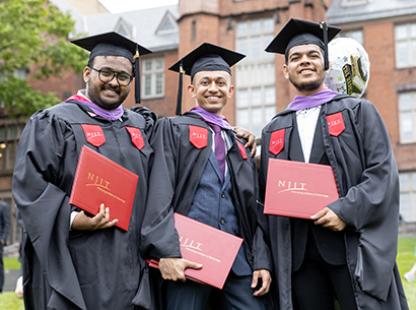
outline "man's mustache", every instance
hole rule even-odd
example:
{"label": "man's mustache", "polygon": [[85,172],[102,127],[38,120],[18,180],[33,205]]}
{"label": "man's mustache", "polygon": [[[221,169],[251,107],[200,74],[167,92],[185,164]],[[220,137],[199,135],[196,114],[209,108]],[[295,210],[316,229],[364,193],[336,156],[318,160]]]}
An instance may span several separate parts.
{"label": "man's mustache", "polygon": [[120,92],[120,87],[116,86],[116,87],[106,84],[108,85],[104,85],[103,88],[103,90],[111,90],[117,93],[118,95]]}

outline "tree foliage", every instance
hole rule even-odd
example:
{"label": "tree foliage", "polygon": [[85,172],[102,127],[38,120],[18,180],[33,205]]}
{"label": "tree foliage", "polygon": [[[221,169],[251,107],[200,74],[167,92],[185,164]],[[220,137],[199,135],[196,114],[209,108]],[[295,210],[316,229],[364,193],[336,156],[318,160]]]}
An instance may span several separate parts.
{"label": "tree foliage", "polygon": [[69,43],[68,36],[74,29],[74,23],[69,14],[64,13],[46,0],[0,0],[0,101],[11,115],[21,114],[28,115],[40,108],[52,105],[60,100],[52,94],[44,94],[32,88],[26,80],[19,77],[16,73],[20,70],[29,70],[31,78],[46,79],[51,76],[56,76],[70,69],[80,72],[87,56],[82,50]]}

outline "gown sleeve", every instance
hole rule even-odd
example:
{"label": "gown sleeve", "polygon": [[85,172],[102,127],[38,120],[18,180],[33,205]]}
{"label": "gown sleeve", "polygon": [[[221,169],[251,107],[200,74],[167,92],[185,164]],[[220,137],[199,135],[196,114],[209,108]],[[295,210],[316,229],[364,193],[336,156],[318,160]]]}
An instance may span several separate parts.
{"label": "gown sleeve", "polygon": [[65,170],[63,157],[68,146],[66,140],[70,138],[68,130],[65,123],[57,119],[46,110],[34,115],[28,122],[21,136],[17,153],[12,185],[13,195],[25,228],[42,268],[41,272],[45,273],[52,291],[48,306],[53,308],[62,309],[69,303],[77,306],[81,309],[86,309],[70,254],[67,245],[71,208],[68,202],[69,198],[66,192],[60,189],[60,185],[64,182]]}
{"label": "gown sleeve", "polygon": [[179,237],[174,224],[172,200],[174,195],[177,173],[175,164],[177,148],[175,145],[175,138],[173,128],[170,120],[166,118],[158,121],[150,138],[150,142],[154,151],[154,156],[151,163],[151,172],[149,178],[149,190],[147,198],[146,209],[142,227],[142,240],[141,244],[145,258],[152,258],[181,257],[179,242]]}
{"label": "gown sleeve", "polygon": [[354,227],[358,232],[366,227],[384,221],[391,209],[398,208],[399,193],[398,186],[398,171],[387,131],[379,114],[372,104],[365,101],[361,103],[360,110],[357,114],[356,121],[359,127],[364,161],[364,169],[361,175],[361,179],[359,183],[349,188],[345,196],[341,198],[328,207],[338,214],[348,225]]}
{"label": "gown sleeve", "polygon": [[[397,243],[399,216],[399,188],[398,171],[387,131],[380,116],[375,108],[370,102],[362,101],[354,119],[358,129],[358,144],[362,151],[363,169],[358,183],[349,187],[345,196],[328,206],[338,215],[353,229],[359,233],[359,240],[356,265],[354,275],[361,289],[365,292],[382,300],[386,300],[390,291],[397,252]],[[347,152],[343,157],[348,158]],[[343,154],[338,154],[339,158]]]}
{"label": "gown sleeve", "polygon": [[131,111],[132,111],[141,115],[145,120],[146,125],[145,128],[146,135],[150,136],[152,132],[154,126],[157,120],[157,115],[149,109],[149,108],[138,105],[131,107]]}

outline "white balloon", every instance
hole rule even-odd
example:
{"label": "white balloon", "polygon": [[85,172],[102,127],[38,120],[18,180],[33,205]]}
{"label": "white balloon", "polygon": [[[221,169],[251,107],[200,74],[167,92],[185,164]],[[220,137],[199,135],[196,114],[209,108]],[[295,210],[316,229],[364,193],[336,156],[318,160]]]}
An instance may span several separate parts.
{"label": "white balloon", "polygon": [[340,93],[357,97],[361,97],[365,93],[370,76],[370,64],[368,55],[363,46],[355,40],[350,38],[336,38],[330,42],[328,46],[329,54],[329,70],[326,72],[325,83],[329,88]]}

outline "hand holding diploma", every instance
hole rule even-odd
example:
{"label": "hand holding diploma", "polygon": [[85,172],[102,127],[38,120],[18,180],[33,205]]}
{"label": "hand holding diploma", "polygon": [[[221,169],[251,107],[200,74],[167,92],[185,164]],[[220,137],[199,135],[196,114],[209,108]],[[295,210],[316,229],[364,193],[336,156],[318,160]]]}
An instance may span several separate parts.
{"label": "hand holding diploma", "polygon": [[72,223],[71,230],[86,230],[91,231],[108,228],[114,226],[118,221],[118,219],[114,219],[110,221],[110,210],[103,205],[105,204],[101,204],[99,211],[94,217],[87,216],[83,211],[76,215]]}
{"label": "hand holding diploma", "polygon": [[182,281],[186,281],[185,273],[185,269],[189,268],[194,269],[202,269],[202,264],[190,261],[186,259],[180,258],[162,258],[159,262],[159,267],[163,280],[179,281],[178,280]]}
{"label": "hand holding diploma", "polygon": [[324,208],[315,214],[311,216],[311,219],[314,220],[314,224],[316,225],[320,225],[334,231],[341,231],[345,229],[346,225],[346,223],[340,218],[339,218],[337,214],[330,209],[328,208]]}

